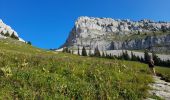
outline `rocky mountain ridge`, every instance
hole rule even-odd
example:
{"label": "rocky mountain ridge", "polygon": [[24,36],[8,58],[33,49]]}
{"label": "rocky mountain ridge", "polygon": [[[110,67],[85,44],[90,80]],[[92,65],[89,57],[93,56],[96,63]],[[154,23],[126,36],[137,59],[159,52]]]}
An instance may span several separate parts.
{"label": "rocky mountain ridge", "polygon": [[128,19],[126,20],[115,19],[107,18],[102,18],[88,17],[84,16],[86,17],[79,17],[70,33],[68,38],[66,42],[62,47],[77,48],[79,45],[80,49],[83,45],[84,46],[89,49],[93,49],[97,47],[101,50],[108,50],[129,49],[138,49],[136,50],[150,48],[156,51],[157,47],[162,50],[168,50],[169,47],[170,49],[170,22],[156,22],[149,20],[132,21]]}
{"label": "rocky mountain ridge", "polygon": [[0,39],[3,39],[11,37],[23,42],[26,42],[21,38],[20,38],[16,31],[12,29],[9,25],[6,25],[0,18]]}

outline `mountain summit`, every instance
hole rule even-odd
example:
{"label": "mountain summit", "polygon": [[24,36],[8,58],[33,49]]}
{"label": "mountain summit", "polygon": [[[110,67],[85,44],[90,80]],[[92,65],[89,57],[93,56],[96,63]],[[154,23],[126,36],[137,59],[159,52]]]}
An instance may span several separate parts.
{"label": "mountain summit", "polygon": [[20,41],[25,42],[22,38],[20,38],[16,31],[14,31],[11,27],[7,25],[0,19],[0,39],[10,38],[8,37],[13,38]]}
{"label": "mountain summit", "polygon": [[145,20],[136,21],[132,21],[128,19],[124,20],[108,18],[102,18],[88,17],[84,16],[86,17],[79,17],[70,33],[68,38],[63,46],[64,47],[75,48],[85,46],[86,48],[93,49],[97,47],[101,50],[108,50],[129,49],[152,49],[157,50],[154,48],[158,48],[164,51],[165,50],[170,47],[170,31],[170,23],[168,22],[156,22],[149,20],[143,19]]}

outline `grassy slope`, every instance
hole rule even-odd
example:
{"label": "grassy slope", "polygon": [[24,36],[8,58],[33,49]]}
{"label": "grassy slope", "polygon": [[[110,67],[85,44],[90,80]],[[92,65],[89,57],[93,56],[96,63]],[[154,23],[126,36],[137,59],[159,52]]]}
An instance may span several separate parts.
{"label": "grassy slope", "polygon": [[[11,40],[0,40],[0,99],[15,99],[13,98],[26,99],[61,99],[87,99],[91,100],[96,99],[125,99],[133,100],[141,98],[147,97],[147,90],[150,88],[146,85],[152,81],[152,79],[148,72],[147,65],[141,63],[135,62],[121,61],[115,60],[111,60],[99,58],[81,57],[74,55],[67,54],[41,50],[25,44]],[[164,71],[162,71],[162,75],[164,75]],[[167,74],[170,74],[167,70]],[[162,70],[162,68],[158,69]]]}
{"label": "grassy slope", "polygon": [[[168,82],[170,82],[170,68],[164,67],[156,67],[156,72],[157,70],[158,75],[162,77],[162,79]],[[170,65],[169,64],[169,66],[170,66]]]}

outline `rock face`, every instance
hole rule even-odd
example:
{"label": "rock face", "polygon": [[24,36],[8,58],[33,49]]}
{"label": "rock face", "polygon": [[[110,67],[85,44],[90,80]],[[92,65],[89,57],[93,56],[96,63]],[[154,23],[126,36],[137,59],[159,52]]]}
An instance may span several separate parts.
{"label": "rock face", "polygon": [[22,38],[20,38],[16,31],[14,31],[11,27],[7,25],[0,19],[0,39],[5,39],[6,38],[13,37],[20,41],[25,42]]}
{"label": "rock face", "polygon": [[70,33],[68,38],[66,42],[63,46],[63,47],[67,47],[74,48],[85,46],[86,48],[93,49],[97,47],[101,50],[109,50],[130,49],[138,49],[136,50],[149,48],[150,49],[157,50],[157,48],[163,48],[163,50],[168,50],[165,48],[170,48],[170,23],[166,22],[156,22],[149,20],[134,21],[128,20],[116,20],[109,18],[104,18],[84,17],[80,17],[75,23],[74,27]]}
{"label": "rock face", "polygon": [[[83,45],[84,46],[88,49],[93,49],[97,47],[101,50],[108,50],[129,49],[142,49],[159,47],[164,49],[166,50],[167,46],[170,47],[170,31],[169,33],[170,27],[170,23],[168,22],[156,22],[149,20],[133,21],[126,19],[128,20],[117,20],[109,18],[104,18],[84,17],[79,17],[70,33],[68,38],[66,42],[62,47],[77,48],[79,45],[80,49]],[[153,35],[149,34],[152,33]]]}
{"label": "rock face", "polygon": [[[168,35],[154,36],[147,36],[146,38],[140,39],[136,38],[138,39],[135,39],[127,41],[120,42],[118,41],[113,41],[111,44],[111,48],[114,49],[118,50],[119,49],[123,49],[121,48],[126,49],[133,49],[138,50],[147,48],[145,49],[147,49],[151,48],[150,49],[158,48],[163,49],[169,48],[170,51],[170,34],[166,34]],[[167,48],[164,48],[165,47]]]}

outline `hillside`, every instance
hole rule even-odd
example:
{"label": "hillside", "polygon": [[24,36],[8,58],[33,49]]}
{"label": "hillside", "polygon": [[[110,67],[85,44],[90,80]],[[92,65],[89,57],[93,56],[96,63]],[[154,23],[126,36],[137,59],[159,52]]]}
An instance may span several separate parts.
{"label": "hillside", "polygon": [[16,31],[12,29],[9,25],[5,24],[0,18],[0,39],[12,38],[20,41],[25,42],[22,38],[20,38]]}
{"label": "hillside", "polygon": [[110,18],[106,18],[86,17],[79,17],[76,21],[65,43],[62,47],[68,47],[72,49],[77,49],[79,46],[80,50],[83,46],[87,48],[87,49],[94,50],[97,46],[101,51],[106,50],[119,50],[123,49],[130,50],[143,50],[148,49],[151,51],[166,53],[164,52],[170,53],[170,26],[170,22],[155,22],[150,20],[146,20],[146,19],[138,21],[126,20],[114,19]]}
{"label": "hillside", "polygon": [[[154,98],[160,98],[156,96],[152,96],[148,94],[149,86],[147,85],[153,81],[151,76],[148,70],[147,65],[141,63],[119,60],[108,59],[98,58],[85,57],[58,52],[48,51],[42,50],[31,46],[22,42],[10,39],[0,40],[0,99],[71,99],[75,100],[88,99],[92,100],[97,99],[105,100],[107,99],[116,100],[121,99],[132,100],[136,100],[145,98],[149,97]],[[157,67],[159,71],[160,75],[168,80],[170,79],[170,69],[168,68]]]}

